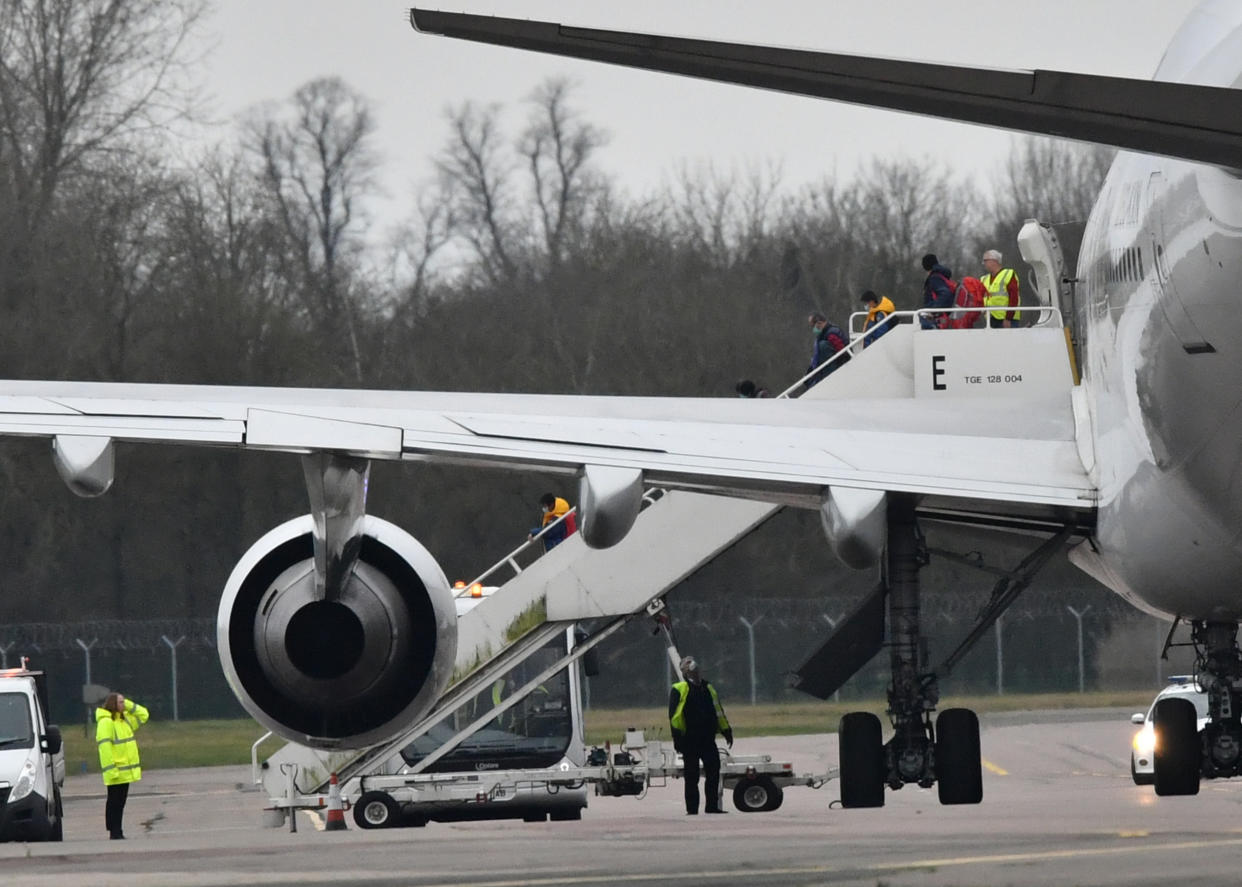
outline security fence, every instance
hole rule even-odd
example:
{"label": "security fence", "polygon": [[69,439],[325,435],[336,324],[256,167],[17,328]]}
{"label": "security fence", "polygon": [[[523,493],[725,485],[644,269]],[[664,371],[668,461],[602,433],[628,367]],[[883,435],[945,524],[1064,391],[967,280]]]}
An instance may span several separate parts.
{"label": "security fence", "polygon": [[[1157,659],[1169,625],[1135,611],[1115,595],[1101,590],[1059,595],[1030,592],[1006,612],[997,629],[989,630],[952,674],[941,677],[943,694],[1074,692],[1080,689],[1152,689],[1169,674],[1189,669],[1188,652],[1177,648],[1168,662]],[[84,684],[115,688],[140,700],[162,719],[224,718],[245,716],[223,679],[215,648],[216,621],[209,619],[103,620],[61,624],[37,623],[0,625],[0,667],[14,667],[23,656],[50,675],[52,717],[64,724],[89,723],[90,707],[83,700]],[[857,603],[856,599],[832,595],[818,598],[723,600],[709,603],[668,601],[681,651],[693,653],[730,704],[809,701],[809,697],[787,687],[788,674],[828,635],[833,625]],[[661,635],[654,635],[647,619],[637,618],[600,648],[601,673],[589,681],[589,702],[596,707],[661,705],[673,676]],[[935,665],[952,650],[976,616],[983,601],[976,595],[941,593],[924,595],[922,609],[929,661]],[[886,652],[882,652],[839,691],[839,699],[881,699],[888,678]]]}

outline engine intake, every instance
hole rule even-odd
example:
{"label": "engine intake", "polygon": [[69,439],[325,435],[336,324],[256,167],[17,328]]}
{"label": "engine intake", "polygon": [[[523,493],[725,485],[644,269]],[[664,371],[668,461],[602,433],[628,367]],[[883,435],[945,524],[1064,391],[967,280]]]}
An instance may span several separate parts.
{"label": "engine intake", "polygon": [[309,515],[289,521],[266,534],[243,556],[227,581],[218,615],[218,648],[226,679],[244,708],[258,721],[286,739],[320,748],[360,748],[388,740],[427,711],[448,684],[456,658],[456,618],[453,597],[441,568],[422,545],[395,525],[369,515],[364,519],[360,553],[353,573],[338,600],[316,599],[311,519]]}

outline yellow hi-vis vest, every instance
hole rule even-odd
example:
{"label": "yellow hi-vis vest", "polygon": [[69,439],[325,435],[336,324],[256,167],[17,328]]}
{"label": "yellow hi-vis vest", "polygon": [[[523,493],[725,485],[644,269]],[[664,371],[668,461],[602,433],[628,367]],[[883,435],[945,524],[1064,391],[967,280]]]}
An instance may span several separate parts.
{"label": "yellow hi-vis vest", "polygon": [[103,781],[108,786],[132,782],[141,779],[141,768],[137,744],[133,732],[147,722],[149,717],[147,709],[126,698],[124,713],[114,717],[113,713],[103,708],[96,709],[97,730],[96,735]]}
{"label": "yellow hi-vis vest", "polygon": [[[674,730],[684,734],[686,730],[686,724],[684,710],[689,692],[689,683],[685,681],[673,683],[673,689],[679,693],[679,700],[670,719],[671,726]],[[731,729],[714,687],[708,682],[707,687],[713,703],[717,719],[718,728],[722,732]]]}
{"label": "yellow hi-vis vest", "polygon": [[[1008,309],[1009,299],[1007,290],[1010,279],[1018,280],[1016,273],[1012,269],[1002,268],[994,277],[989,274],[980,278],[988,292],[984,300],[984,305],[989,307],[1002,306]],[[1008,310],[990,312],[991,316],[999,320],[1003,320]],[[1020,320],[1020,311],[1013,310],[1013,321]]]}

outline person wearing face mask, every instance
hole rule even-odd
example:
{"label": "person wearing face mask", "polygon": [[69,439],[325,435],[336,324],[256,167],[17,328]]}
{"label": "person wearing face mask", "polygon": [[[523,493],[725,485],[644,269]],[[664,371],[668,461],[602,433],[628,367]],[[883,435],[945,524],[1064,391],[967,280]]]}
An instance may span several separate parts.
{"label": "person wearing face mask", "polygon": [[547,527],[564,517],[566,519],[550,529],[541,537],[546,551],[550,550],[576,531],[575,515],[570,513],[570,505],[568,501],[551,493],[545,493],[540,500],[542,516],[540,526],[529,530],[528,539],[534,539]]}
{"label": "person wearing face mask", "polygon": [[813,312],[808,319],[815,341],[811,361],[804,375],[814,373],[804,383],[804,390],[809,389],[850,359],[849,353],[837,360],[831,359],[849,344],[848,337],[840,328],[829,322],[823,314]]}

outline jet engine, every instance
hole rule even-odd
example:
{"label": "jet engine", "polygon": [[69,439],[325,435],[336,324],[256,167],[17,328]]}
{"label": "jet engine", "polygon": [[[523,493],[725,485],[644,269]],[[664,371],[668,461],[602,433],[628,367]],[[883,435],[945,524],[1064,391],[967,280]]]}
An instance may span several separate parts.
{"label": "jet engine", "polygon": [[427,550],[399,527],[370,515],[363,518],[358,557],[351,575],[333,600],[316,591],[313,518],[308,514],[274,528],[249,549],[229,576],[220,604],[217,629],[218,649],[226,679],[242,705],[255,719],[279,735],[299,743],[325,749],[360,748],[388,740],[429,710],[446,686],[455,666],[457,631],[454,600],[444,573]]}

